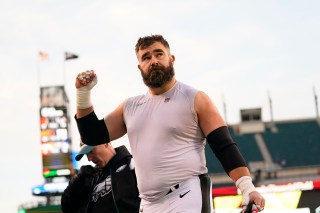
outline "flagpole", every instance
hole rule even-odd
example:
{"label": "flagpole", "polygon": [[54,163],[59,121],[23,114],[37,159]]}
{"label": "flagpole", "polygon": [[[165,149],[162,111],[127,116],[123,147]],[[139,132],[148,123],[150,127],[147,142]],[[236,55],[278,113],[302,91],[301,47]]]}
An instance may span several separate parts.
{"label": "flagpole", "polygon": [[65,54],[64,57],[64,65],[63,69],[65,73],[64,74],[64,86],[66,82],[66,75],[65,68],[65,64],[67,60],[77,59],[79,56],[71,52],[65,51],[64,54]]}
{"label": "flagpole", "polygon": [[37,81],[39,89],[39,98],[42,98],[40,97],[41,95],[41,71],[40,66],[42,65],[40,65],[42,61],[44,61],[48,59],[48,53],[41,51],[38,52],[37,68]]}
{"label": "flagpole", "polygon": [[37,82],[40,89],[40,62],[39,57],[38,55],[37,66]]}
{"label": "flagpole", "polygon": [[40,88],[41,86],[41,76],[40,65],[41,61],[45,61],[48,60],[48,53],[40,51],[39,50],[38,55],[37,71],[38,85]]}
{"label": "flagpole", "polygon": [[64,56],[63,61],[63,85],[65,88],[66,84],[66,74],[65,61],[66,61]]}
{"label": "flagpole", "polygon": [[40,100],[41,96],[40,98],[41,94],[40,90],[41,86],[41,82],[40,78],[41,80],[40,67],[40,63],[39,54],[38,52],[37,63],[37,77],[38,93],[38,97],[40,101],[40,105],[41,103],[41,98]]}

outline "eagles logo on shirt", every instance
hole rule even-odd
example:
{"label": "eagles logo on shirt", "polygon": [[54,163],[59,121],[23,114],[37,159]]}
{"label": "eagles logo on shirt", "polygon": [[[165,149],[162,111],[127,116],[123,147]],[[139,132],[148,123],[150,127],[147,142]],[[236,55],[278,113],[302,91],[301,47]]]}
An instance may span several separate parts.
{"label": "eagles logo on shirt", "polygon": [[103,197],[111,192],[111,179],[109,175],[105,180],[99,183],[94,187],[92,196],[92,200],[93,202],[97,202],[98,199]]}

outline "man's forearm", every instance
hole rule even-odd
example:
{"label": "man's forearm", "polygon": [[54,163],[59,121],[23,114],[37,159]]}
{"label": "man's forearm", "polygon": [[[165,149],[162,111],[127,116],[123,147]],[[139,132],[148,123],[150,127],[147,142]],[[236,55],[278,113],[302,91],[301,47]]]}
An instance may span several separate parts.
{"label": "man's forearm", "polygon": [[85,109],[81,109],[77,108],[76,116],[78,119],[86,116],[94,111],[93,108],[93,106],[90,107]]}
{"label": "man's forearm", "polygon": [[239,167],[237,168],[236,168],[230,171],[229,174],[230,177],[235,183],[240,177],[245,176],[250,176],[250,173],[247,167]]}
{"label": "man's forearm", "polygon": [[78,130],[80,134],[83,143],[92,146],[98,145],[110,142],[110,139],[108,130],[106,125],[104,121],[104,119],[99,120],[94,111],[92,109],[92,112],[80,118],[78,118],[76,114],[75,118],[77,123]]}
{"label": "man's forearm", "polygon": [[250,173],[247,167],[239,167],[234,169],[229,172],[229,175],[235,183],[236,187],[241,191],[242,197],[242,205],[248,205],[250,201],[250,193],[251,193],[257,190],[256,189],[252,182],[252,177],[251,179]]}

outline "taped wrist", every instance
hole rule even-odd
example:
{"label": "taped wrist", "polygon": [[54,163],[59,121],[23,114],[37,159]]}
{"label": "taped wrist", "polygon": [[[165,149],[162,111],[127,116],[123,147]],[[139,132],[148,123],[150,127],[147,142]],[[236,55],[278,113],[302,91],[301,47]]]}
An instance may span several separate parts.
{"label": "taped wrist", "polygon": [[235,182],[237,188],[241,191],[242,195],[242,205],[248,205],[250,200],[249,195],[252,191],[256,191],[256,189],[252,182],[252,178],[249,176],[244,176],[240,178]]}
{"label": "taped wrist", "polygon": [[85,144],[93,146],[102,144],[110,142],[110,140],[108,130],[106,125],[104,121],[104,119],[99,120],[93,110],[93,112],[89,114],[88,115],[78,119],[75,114],[75,120],[76,120],[79,133],[80,133],[81,139]]}
{"label": "taped wrist", "polygon": [[206,138],[209,145],[212,150],[220,162],[227,174],[232,170],[239,167],[246,167],[247,165],[236,144],[232,139],[228,129],[225,125],[214,130],[209,134],[208,134]]}
{"label": "taped wrist", "polygon": [[90,107],[92,106],[91,97],[91,90],[97,83],[97,77],[95,77],[91,83],[87,85],[77,89],[76,92],[76,98],[77,108],[81,109],[85,109]]}

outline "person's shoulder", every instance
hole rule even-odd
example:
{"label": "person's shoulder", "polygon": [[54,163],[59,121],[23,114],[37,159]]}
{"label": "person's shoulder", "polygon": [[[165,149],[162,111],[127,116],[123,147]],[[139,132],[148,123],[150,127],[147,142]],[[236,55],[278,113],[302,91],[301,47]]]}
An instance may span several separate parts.
{"label": "person's shoulder", "polygon": [[198,89],[197,89],[193,86],[189,84],[179,81],[177,81],[177,87],[181,89],[190,90],[194,90],[198,91]]}
{"label": "person's shoulder", "polygon": [[146,94],[142,94],[144,95],[139,95],[130,97],[125,100],[124,104],[125,108],[131,108],[137,105],[138,105],[138,106],[142,104],[140,103],[144,103],[146,98]]}
{"label": "person's shoulder", "polygon": [[178,81],[177,82],[177,89],[182,93],[189,97],[191,94],[191,96],[195,96],[199,91],[199,90],[188,84]]}
{"label": "person's shoulder", "polygon": [[130,102],[143,99],[146,95],[144,94],[140,94],[142,95],[138,95],[127,98],[126,102],[130,101]]}
{"label": "person's shoulder", "polygon": [[129,151],[125,145],[121,145],[121,146],[115,148],[116,154],[113,158],[114,163],[117,164],[123,164],[123,162],[129,163],[131,158],[132,158],[132,154]]}
{"label": "person's shoulder", "polygon": [[121,145],[121,146],[115,148],[115,150],[118,156],[119,155],[122,154],[120,155],[131,156],[132,157],[131,153],[129,151],[125,145]]}

